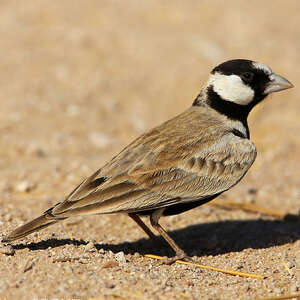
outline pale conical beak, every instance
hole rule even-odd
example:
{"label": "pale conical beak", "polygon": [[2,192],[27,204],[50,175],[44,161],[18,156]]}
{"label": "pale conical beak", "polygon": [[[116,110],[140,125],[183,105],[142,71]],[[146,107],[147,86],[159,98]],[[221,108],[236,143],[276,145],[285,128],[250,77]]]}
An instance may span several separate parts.
{"label": "pale conical beak", "polygon": [[293,87],[293,84],[288,81],[288,80],[281,76],[273,73],[273,74],[270,75],[270,81],[264,91],[264,94],[268,94],[291,88]]}

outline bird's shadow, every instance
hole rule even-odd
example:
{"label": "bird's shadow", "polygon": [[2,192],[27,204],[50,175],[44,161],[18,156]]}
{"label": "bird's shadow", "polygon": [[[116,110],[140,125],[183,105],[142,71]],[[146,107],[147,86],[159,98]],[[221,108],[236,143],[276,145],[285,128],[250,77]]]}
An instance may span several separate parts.
{"label": "bird's shadow", "polygon": [[[180,229],[169,232],[170,235],[187,254],[191,256],[214,255],[240,251],[247,248],[260,249],[281,245],[294,242],[300,239],[300,230],[299,221],[263,220],[252,219],[248,220],[226,221],[196,224]],[[110,250],[115,253],[122,251],[126,254],[132,254],[137,252],[141,254],[151,253],[169,256],[175,255],[165,241],[159,236],[156,242],[143,238],[133,242],[124,242],[117,244],[95,244],[97,249],[103,249],[106,251]],[[49,247],[54,248],[71,244],[75,246],[86,245],[89,241],[82,240],[60,239],[52,238],[37,243],[19,244],[13,245],[14,249],[29,249],[33,251],[45,249]]]}

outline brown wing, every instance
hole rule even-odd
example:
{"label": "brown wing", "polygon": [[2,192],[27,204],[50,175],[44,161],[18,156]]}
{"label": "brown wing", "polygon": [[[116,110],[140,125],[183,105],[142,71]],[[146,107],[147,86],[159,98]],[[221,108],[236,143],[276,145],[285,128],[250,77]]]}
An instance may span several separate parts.
{"label": "brown wing", "polygon": [[[211,118],[211,114],[207,114],[191,109],[181,115],[154,129],[139,138],[126,148],[110,162],[86,180],[73,191],[65,201],[53,209],[52,214],[59,216],[69,216],[81,214],[111,213],[116,212],[132,212],[168,206],[183,201],[194,201],[227,190],[238,182],[245,174],[255,159],[256,153],[255,147],[251,141],[236,136],[220,120]],[[203,122],[197,122],[200,116]]]}

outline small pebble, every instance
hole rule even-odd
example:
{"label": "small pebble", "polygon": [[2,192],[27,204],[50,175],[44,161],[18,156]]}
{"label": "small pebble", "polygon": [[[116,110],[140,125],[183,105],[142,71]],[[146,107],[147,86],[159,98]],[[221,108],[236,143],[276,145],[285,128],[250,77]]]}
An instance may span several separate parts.
{"label": "small pebble", "polygon": [[141,258],[141,254],[137,252],[135,252],[133,256],[134,260],[135,259]]}
{"label": "small pebble", "polygon": [[7,255],[13,255],[15,254],[15,250],[14,249],[11,245],[8,245],[0,248],[0,253]]}
{"label": "small pebble", "polygon": [[85,252],[95,252],[96,250],[94,243],[90,242],[85,246]]}
{"label": "small pebble", "polygon": [[18,192],[28,192],[32,190],[34,186],[33,183],[30,182],[26,180],[24,180],[20,182],[15,185],[15,190]]}
{"label": "small pebble", "polygon": [[124,264],[126,263],[126,259],[123,251],[120,252],[119,251],[116,255],[115,253],[115,258],[119,263]]}
{"label": "small pebble", "polygon": [[4,220],[9,222],[12,221],[13,218],[11,214],[7,213],[4,217]]}
{"label": "small pebble", "polygon": [[291,262],[287,262],[287,267],[290,269],[296,266]]}

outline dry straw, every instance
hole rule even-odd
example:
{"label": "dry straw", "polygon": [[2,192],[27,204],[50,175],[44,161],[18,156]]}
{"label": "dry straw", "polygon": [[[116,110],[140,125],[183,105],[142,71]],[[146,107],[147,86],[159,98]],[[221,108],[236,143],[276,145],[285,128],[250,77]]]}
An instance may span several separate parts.
{"label": "dry straw", "polygon": [[[195,266],[199,268],[206,269],[214,271],[221,272],[227,274],[240,276],[244,277],[260,279],[264,279],[268,277],[265,276],[257,275],[253,274],[235,271],[231,270],[227,270],[219,268],[208,266],[198,264],[190,262],[186,262],[181,260],[177,260],[176,263],[188,265]],[[163,257],[155,255],[150,254],[146,254],[145,257],[162,260],[160,259],[165,259],[165,257]]]}

